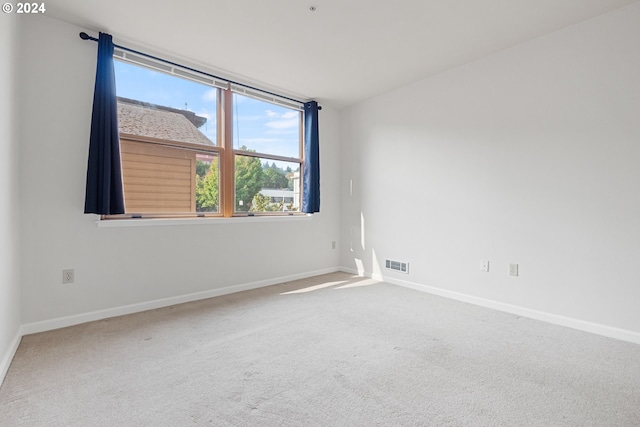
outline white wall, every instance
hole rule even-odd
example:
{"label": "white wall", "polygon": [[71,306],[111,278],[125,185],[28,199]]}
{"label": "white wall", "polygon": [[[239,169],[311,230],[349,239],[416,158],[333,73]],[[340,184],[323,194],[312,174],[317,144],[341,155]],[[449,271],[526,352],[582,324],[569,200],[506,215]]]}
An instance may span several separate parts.
{"label": "white wall", "polygon": [[18,81],[16,69],[18,46],[18,19],[13,15],[1,14],[0,19],[0,57],[4,59],[0,63],[0,384],[4,376],[4,372],[7,368],[16,346],[20,323],[19,244],[19,222],[18,171],[17,167],[18,159],[17,109],[17,100],[15,88]]}
{"label": "white wall", "polygon": [[[440,289],[640,333],[640,87],[640,3],[628,7],[369,100],[346,110],[342,117],[342,266]],[[383,268],[385,258],[410,262],[410,275],[390,273]],[[508,263],[520,265],[520,277],[508,277]],[[480,273],[480,260],[490,259],[490,273]]]}
{"label": "white wall", "polygon": [[[206,225],[118,228],[97,228],[94,215],[83,215],[85,180],[97,44],[81,40],[77,34],[81,29],[44,16],[25,21],[22,31],[22,89],[20,170],[23,220],[22,261],[23,323],[29,323],[131,304],[338,267],[340,251],[331,249],[331,240],[338,240],[339,232],[338,115],[328,106],[321,111],[322,212],[310,220],[284,223],[242,223]],[[61,284],[61,271],[66,268],[75,268],[76,282],[70,286]]]}

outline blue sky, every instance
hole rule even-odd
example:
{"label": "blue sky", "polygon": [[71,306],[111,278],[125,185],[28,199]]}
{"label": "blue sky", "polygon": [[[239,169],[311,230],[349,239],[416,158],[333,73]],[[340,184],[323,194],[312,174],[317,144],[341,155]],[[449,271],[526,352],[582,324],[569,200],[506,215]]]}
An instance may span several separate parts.
{"label": "blue sky", "polygon": [[[207,118],[207,122],[199,130],[215,143],[216,139],[216,89],[199,83],[116,60],[115,64],[117,95],[128,98],[179,109],[186,109]],[[273,104],[240,95],[234,93],[234,149],[243,145],[258,152],[291,157],[299,157],[299,112]]]}

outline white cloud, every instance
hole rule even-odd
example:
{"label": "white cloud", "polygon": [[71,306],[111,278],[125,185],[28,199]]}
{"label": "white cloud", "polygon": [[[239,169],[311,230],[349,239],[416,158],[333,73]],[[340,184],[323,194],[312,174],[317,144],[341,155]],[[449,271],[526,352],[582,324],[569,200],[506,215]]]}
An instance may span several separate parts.
{"label": "white cloud", "polygon": [[203,93],[202,98],[204,101],[211,102],[215,102],[217,99],[217,89],[210,89]]}
{"label": "white cloud", "polygon": [[271,110],[266,110],[265,113],[269,118],[278,118],[287,120],[290,119],[297,118],[299,117],[299,113],[294,111],[289,111],[282,113],[275,112]]}
{"label": "white cloud", "polygon": [[205,110],[200,110],[202,111],[196,113],[197,116],[203,117],[207,119],[206,125],[211,126],[215,127],[217,119],[215,111]]}
{"label": "white cloud", "polygon": [[296,135],[299,133],[298,132],[297,128],[293,129],[294,128],[289,128],[287,129],[272,129],[264,131],[264,134],[271,135]]}
{"label": "white cloud", "polygon": [[299,122],[297,118],[292,118],[294,119],[289,119],[273,121],[265,123],[265,127],[266,126],[272,129],[287,129],[294,128],[298,126]]}
{"label": "white cloud", "polygon": [[264,116],[254,115],[236,115],[235,118],[241,123],[247,121],[255,121],[264,120]]}

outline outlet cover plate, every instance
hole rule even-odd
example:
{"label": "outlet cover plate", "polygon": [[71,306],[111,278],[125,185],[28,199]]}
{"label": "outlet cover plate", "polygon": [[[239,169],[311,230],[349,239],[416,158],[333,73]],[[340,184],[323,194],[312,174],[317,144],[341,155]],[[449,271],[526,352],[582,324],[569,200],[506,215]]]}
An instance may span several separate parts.
{"label": "outlet cover plate", "polygon": [[75,278],[74,269],[66,269],[62,271],[62,283],[65,284],[73,283]]}
{"label": "outlet cover plate", "polygon": [[509,275],[512,276],[518,276],[518,264],[512,263],[510,264],[509,265]]}

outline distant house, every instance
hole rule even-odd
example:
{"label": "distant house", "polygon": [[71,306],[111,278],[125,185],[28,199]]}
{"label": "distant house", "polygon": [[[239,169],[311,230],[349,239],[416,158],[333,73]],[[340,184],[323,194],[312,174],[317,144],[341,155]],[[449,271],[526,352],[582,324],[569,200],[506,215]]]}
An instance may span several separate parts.
{"label": "distant house", "polygon": [[292,173],[293,186],[293,190],[285,189],[281,189],[263,188],[259,193],[270,198],[270,203],[274,204],[282,202],[285,210],[289,210],[289,206],[291,206],[291,210],[299,210],[300,206],[300,173],[297,172]]}
{"label": "distant house", "polygon": [[193,150],[199,146],[209,147],[215,145],[198,128],[205,124],[207,119],[190,111],[175,109],[125,98],[117,97],[117,103],[125,196],[126,213],[196,212],[195,192],[196,184],[196,157],[204,157]]}

